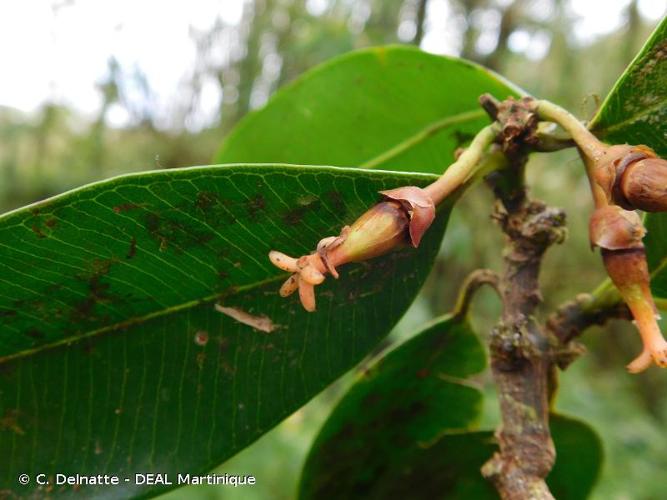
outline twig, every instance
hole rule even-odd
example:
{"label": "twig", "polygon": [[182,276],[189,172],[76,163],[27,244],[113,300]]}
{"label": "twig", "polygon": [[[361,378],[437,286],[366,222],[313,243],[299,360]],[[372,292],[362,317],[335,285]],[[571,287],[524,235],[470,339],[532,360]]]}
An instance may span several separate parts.
{"label": "twig", "polygon": [[565,109],[555,104],[545,100],[536,101],[536,111],[541,119],[556,123],[569,133],[573,140],[577,143],[578,147],[584,151],[586,156],[594,158],[604,154],[605,146],[587,129],[585,125]]}
{"label": "twig", "polygon": [[[427,194],[431,197],[436,206],[440,204],[444,199],[454,191],[460,188],[471,179],[475,177],[480,168],[484,167],[485,162],[483,160],[490,145],[492,145],[496,139],[499,129],[496,123],[483,128],[475,137],[469,146],[463,153],[459,155],[455,162],[449,166],[439,179],[424,189]],[[494,168],[501,168],[503,165],[494,165]]]}
{"label": "twig", "polygon": [[[497,199],[493,217],[506,235],[505,267],[500,284],[503,302],[503,312],[501,320],[492,333],[490,341],[491,365],[493,376],[498,387],[503,426],[496,432],[500,450],[482,467],[482,474],[493,482],[503,499],[553,499],[545,480],[555,461],[555,451],[549,430],[549,401],[555,370],[552,341],[534,318],[535,309],[541,300],[538,278],[542,257],[548,247],[563,240],[565,218],[563,212],[527,198],[523,184],[523,174],[525,155],[520,147],[513,148],[509,143],[508,151],[516,152],[507,171],[496,175],[494,189]],[[535,123],[527,109],[523,109],[514,118],[524,116],[526,127],[534,127]],[[518,131],[513,126],[520,122],[515,119],[510,133],[519,140],[535,130]]]}
{"label": "twig", "polygon": [[558,307],[549,317],[546,324],[547,328],[555,335],[562,344],[566,344],[582,334],[587,328],[597,325],[601,326],[611,319],[622,319],[632,321],[632,316],[630,311],[623,301],[608,303],[597,302],[593,294],[580,294],[573,300],[565,303]]}
{"label": "twig", "polygon": [[480,287],[484,285],[490,285],[500,296],[500,278],[498,274],[491,270],[487,269],[477,269],[469,274],[464,281],[461,286],[453,313],[453,316],[459,318],[467,315],[470,305],[475,294]]}

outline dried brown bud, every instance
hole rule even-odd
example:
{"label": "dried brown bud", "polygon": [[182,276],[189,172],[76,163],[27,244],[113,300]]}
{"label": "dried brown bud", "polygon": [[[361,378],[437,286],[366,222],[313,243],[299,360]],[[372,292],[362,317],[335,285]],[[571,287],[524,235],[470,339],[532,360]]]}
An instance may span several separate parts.
{"label": "dried brown bud", "polygon": [[628,210],[642,210],[652,212],[667,211],[667,161],[657,157],[654,151],[649,147],[642,145],[626,145],[608,146],[601,155],[586,161],[593,162],[593,180],[602,190],[605,194],[607,201],[620,206]]}
{"label": "dried brown bud", "polygon": [[618,173],[613,192],[615,201],[620,205],[649,212],[658,212],[667,211],[667,161],[660,158],[644,158],[626,165],[624,169]]}
{"label": "dried brown bud", "polygon": [[[605,148],[602,155],[593,159],[593,174],[594,180],[602,189],[606,194],[609,201],[611,201],[612,191],[617,174],[616,173],[623,160],[636,152],[634,146],[627,145],[613,145]],[[642,158],[647,155],[643,154]]]}
{"label": "dried brown bud", "polygon": [[636,212],[625,210],[620,207],[613,205],[609,205],[596,209],[590,219],[589,226],[589,234],[591,246],[598,246],[604,249],[615,250],[637,248],[643,248],[642,240],[645,234],[645,229],[639,216]]}

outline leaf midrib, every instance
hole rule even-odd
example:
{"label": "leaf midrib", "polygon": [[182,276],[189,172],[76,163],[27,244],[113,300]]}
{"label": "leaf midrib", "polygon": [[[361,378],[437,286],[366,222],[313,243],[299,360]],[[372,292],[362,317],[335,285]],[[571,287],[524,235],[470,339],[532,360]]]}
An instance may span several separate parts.
{"label": "leaf midrib", "polygon": [[485,117],[485,112],[480,109],[475,109],[447,116],[430,123],[415,133],[376,156],[359,165],[359,168],[371,169],[383,164],[426,140],[448,126]]}
{"label": "leaf midrib", "polygon": [[[21,358],[30,356],[43,351],[53,349],[63,345],[68,345],[72,343],[125,328],[142,324],[152,319],[193,308],[200,305],[213,302],[222,297],[221,293],[217,292],[204,297],[195,299],[182,303],[174,305],[139,316],[134,317],[109,325],[95,329],[85,333],[63,338],[53,342],[43,344],[39,346],[0,357],[0,365],[7,362]],[[235,287],[233,292],[223,296],[225,297],[231,297],[243,292],[285,279],[288,274],[281,274],[269,278],[244,285]]]}

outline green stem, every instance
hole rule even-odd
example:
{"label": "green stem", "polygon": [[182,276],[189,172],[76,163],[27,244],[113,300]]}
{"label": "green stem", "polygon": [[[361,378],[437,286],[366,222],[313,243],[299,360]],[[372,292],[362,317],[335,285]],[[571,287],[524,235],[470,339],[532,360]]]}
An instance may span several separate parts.
{"label": "green stem", "polygon": [[596,159],[605,152],[606,145],[596,138],[583,123],[565,109],[555,104],[545,100],[540,100],[536,102],[538,116],[543,120],[555,122],[568,132],[579,148],[583,151],[585,155],[591,158]]}
{"label": "green stem", "polygon": [[620,293],[616,287],[612,282],[610,278],[606,278],[591,294],[593,300],[582,308],[583,312],[586,312],[592,310],[610,309],[612,308],[622,301]]}
{"label": "green stem", "polygon": [[538,152],[554,152],[569,148],[576,147],[576,144],[569,134],[563,133],[554,133],[551,129],[554,124],[546,122],[540,122],[535,133],[538,139],[537,144],[533,146],[533,149]]}
{"label": "green stem", "polygon": [[458,318],[466,318],[473,298],[477,290],[484,285],[489,285],[501,296],[501,292],[499,287],[500,279],[498,274],[488,269],[477,269],[468,275],[460,288],[456,303],[451,316]]}
{"label": "green stem", "polygon": [[594,136],[583,123],[565,109],[555,104],[545,100],[540,100],[536,102],[536,111],[541,119],[556,123],[569,133],[579,149],[584,162],[591,187],[592,193],[596,207],[604,206],[608,203],[606,194],[595,181],[594,168],[596,161],[604,155],[607,148],[608,147]]}
{"label": "green stem", "polygon": [[433,200],[436,205],[440,204],[447,196],[469,181],[483,170],[487,172],[500,166],[498,157],[490,154],[488,158],[494,161],[484,161],[488,147],[495,141],[500,127],[496,122],[483,128],[475,137],[469,146],[453,164],[449,166],[439,179],[424,189]]}

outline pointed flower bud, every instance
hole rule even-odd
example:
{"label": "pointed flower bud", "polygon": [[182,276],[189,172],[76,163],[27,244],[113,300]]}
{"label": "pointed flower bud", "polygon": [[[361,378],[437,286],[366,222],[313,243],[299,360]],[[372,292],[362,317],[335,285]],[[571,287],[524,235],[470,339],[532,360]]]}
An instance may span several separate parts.
{"label": "pointed flower bud", "polygon": [[624,170],[617,175],[614,192],[614,198],[621,205],[649,212],[660,212],[667,211],[667,161],[661,158],[645,158],[630,163]]}
{"label": "pointed flower bud", "polygon": [[662,367],[667,367],[667,344],[658,327],[656,309],[650,290],[650,280],[644,247],[642,241],[645,231],[640,218],[635,212],[625,210],[620,207],[612,205],[596,209],[590,220],[589,231],[592,246],[600,246],[604,264],[608,274],[632,313],[643,342],[643,352],[626,367],[630,372],[635,373],[645,370],[653,362]]}
{"label": "pointed flower bud", "polygon": [[321,240],[314,253],[296,259],[276,251],[270,251],[269,258],[277,268],[293,273],[282,286],[280,290],[281,296],[288,296],[298,290],[301,303],[308,312],[316,309],[314,286],[323,283],[326,272],[338,279],[337,266],[347,263],[364,261],[387,253],[393,249],[409,242],[416,248],[435,217],[435,210],[433,202],[420,188],[409,186],[388,191],[382,192],[385,200],[375,205],[361,216],[350,226],[345,226],[338,237],[328,237]]}
{"label": "pointed flower bud", "polygon": [[663,337],[657,322],[657,312],[650,289],[650,281],[644,248],[635,248],[627,250],[602,250],[603,260],[608,273],[630,310],[633,316],[643,342],[643,352],[626,367],[632,373],[637,373],[646,369],[654,362],[660,367],[667,367],[667,342]]}

